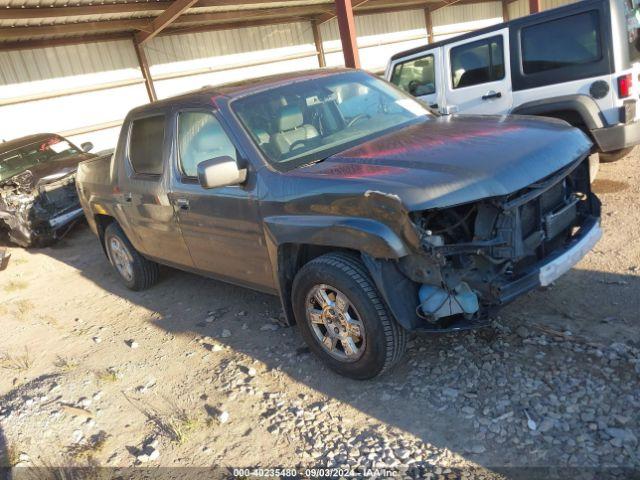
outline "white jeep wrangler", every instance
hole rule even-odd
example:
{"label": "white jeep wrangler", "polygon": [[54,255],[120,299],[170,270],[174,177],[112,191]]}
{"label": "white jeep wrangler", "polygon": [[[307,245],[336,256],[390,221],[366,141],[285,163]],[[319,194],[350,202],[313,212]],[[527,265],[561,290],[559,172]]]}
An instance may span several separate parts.
{"label": "white jeep wrangler", "polygon": [[392,57],[386,71],[386,78],[400,88],[423,100],[443,114],[460,113],[485,114],[528,114],[560,118],[585,131],[593,141],[601,161],[615,161],[625,156],[640,140],[640,109],[635,108],[639,97],[640,47],[638,0],[586,0],[536,14],[400,53]]}

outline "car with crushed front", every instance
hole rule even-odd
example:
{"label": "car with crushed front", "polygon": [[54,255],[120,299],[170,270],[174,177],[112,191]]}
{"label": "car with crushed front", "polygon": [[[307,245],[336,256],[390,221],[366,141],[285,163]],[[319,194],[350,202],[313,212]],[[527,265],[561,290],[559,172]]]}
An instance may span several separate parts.
{"label": "car with crushed front", "polygon": [[348,377],[364,380],[385,372],[401,359],[411,332],[446,332],[486,326],[495,309],[542,285],[549,285],[578,262],[600,239],[600,203],[590,189],[588,157],[592,144],[584,133],[561,120],[521,116],[439,116],[426,105],[379,78],[359,70],[325,69],[269,77],[200,90],[138,107],[126,116],[114,155],[80,163],[76,184],[87,221],[98,237],[111,264],[126,286],[134,290],[150,287],[158,278],[159,263],[280,296],[287,322],[297,325],[311,350],[332,369]]}
{"label": "car with crushed front", "polygon": [[89,152],[94,146],[89,141],[80,148],[58,134],[44,133],[31,135],[0,143],[0,228],[8,231],[9,239],[14,243],[24,247],[41,247],[50,245],[63,236],[74,223],[83,216],[75,186],[75,173],[79,162],[96,157]]}

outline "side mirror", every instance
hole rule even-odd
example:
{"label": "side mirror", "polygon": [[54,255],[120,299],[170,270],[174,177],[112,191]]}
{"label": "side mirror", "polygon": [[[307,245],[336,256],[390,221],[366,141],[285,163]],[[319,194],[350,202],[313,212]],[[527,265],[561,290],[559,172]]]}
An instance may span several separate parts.
{"label": "side mirror", "polygon": [[234,159],[228,156],[222,156],[206,160],[198,164],[197,169],[199,183],[204,188],[209,189],[226,186],[242,184],[246,179],[247,169],[240,169]]}
{"label": "side mirror", "polygon": [[83,152],[90,152],[92,149],[93,151],[94,146],[92,142],[86,142],[81,144],[81,148]]}

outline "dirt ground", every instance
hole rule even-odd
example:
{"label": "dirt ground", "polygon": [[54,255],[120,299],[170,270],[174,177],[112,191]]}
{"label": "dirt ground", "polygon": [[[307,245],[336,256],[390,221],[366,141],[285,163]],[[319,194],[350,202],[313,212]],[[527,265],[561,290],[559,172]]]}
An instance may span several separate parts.
{"label": "dirt ground", "polygon": [[146,292],[134,293],[121,286],[90,230],[82,223],[53,248],[26,250],[7,245],[12,256],[0,279],[0,452],[4,466],[100,465],[105,466],[275,467],[344,465],[417,466],[447,477],[451,468],[473,469],[477,476],[516,478],[518,470],[505,467],[575,467],[614,472],[613,467],[640,469],[640,369],[638,316],[640,311],[640,152],[617,163],[602,165],[595,187],[603,203],[604,238],[580,264],[549,288],[533,292],[503,310],[492,329],[460,334],[417,337],[411,341],[406,361],[391,373],[373,381],[359,382],[342,378],[325,369],[308,351],[295,328],[280,326],[281,308],[276,298],[166,268],[159,284]]}

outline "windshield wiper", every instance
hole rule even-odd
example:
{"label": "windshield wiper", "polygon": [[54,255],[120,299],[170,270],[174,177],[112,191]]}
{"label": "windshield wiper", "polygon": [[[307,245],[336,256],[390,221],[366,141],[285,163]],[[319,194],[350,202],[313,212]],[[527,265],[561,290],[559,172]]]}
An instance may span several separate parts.
{"label": "windshield wiper", "polygon": [[330,157],[323,157],[325,158],[320,158],[300,165],[294,168],[304,168],[320,163],[324,161]]}

